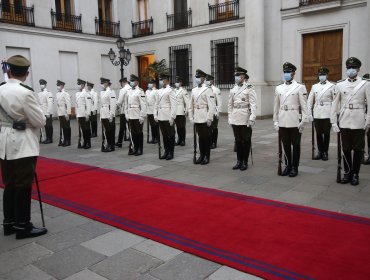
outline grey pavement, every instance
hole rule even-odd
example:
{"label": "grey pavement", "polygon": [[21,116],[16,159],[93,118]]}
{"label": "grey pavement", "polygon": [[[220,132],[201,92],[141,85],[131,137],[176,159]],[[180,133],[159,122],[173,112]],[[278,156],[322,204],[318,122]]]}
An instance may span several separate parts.
{"label": "grey pavement", "polygon": [[[236,158],[233,148],[233,134],[224,115],[220,119],[218,148],[211,151],[211,163],[205,167],[192,164],[193,152],[193,132],[189,123],[187,127],[187,146],[175,148],[175,159],[171,161],[158,160],[158,146],[144,143],[144,155],[139,157],[127,156],[128,142],[124,142],[123,148],[111,153],[101,153],[100,123],[98,129],[99,138],[92,138],[92,150],[77,149],[77,132],[76,121],[72,119],[72,147],[58,147],[59,123],[54,120],[54,144],[41,145],[41,155],[48,157],[93,165],[111,169],[181,182],[253,196],[281,201],[349,214],[370,217],[370,166],[361,166],[360,186],[342,185],[336,183],[336,136],[332,134],[328,161],[311,161],[311,125],[307,126],[302,137],[301,164],[297,178],[277,177],[277,134],[272,128],[272,119],[258,120],[253,130],[253,166],[250,161],[248,171],[231,170]],[[44,203],[44,211],[48,234],[34,239],[15,240],[14,236],[0,236],[0,279],[31,279],[104,280],[108,279],[171,280],[178,279],[237,280],[260,279],[256,277],[198,257],[153,241]],[[35,225],[41,225],[39,206],[37,201],[32,201],[32,219]]]}

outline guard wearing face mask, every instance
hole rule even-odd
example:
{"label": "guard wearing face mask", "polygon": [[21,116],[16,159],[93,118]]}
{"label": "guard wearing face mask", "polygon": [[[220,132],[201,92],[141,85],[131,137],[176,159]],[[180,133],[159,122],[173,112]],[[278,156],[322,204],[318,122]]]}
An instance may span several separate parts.
{"label": "guard wearing face mask", "polygon": [[[45,116],[46,117],[45,134],[46,139],[41,143],[45,144],[48,144],[53,143],[53,127],[52,123],[53,105],[53,94],[47,90],[47,81],[43,79],[40,79],[39,82],[41,90],[41,91],[38,95],[40,105]],[[43,136],[43,131],[41,131],[41,138],[45,138]]]}
{"label": "guard wearing face mask", "polygon": [[273,121],[275,130],[279,131],[279,139],[281,139],[285,155],[286,166],[281,176],[285,176],[294,177],[298,175],[298,170],[301,148],[300,150],[301,138],[305,123],[308,121],[307,96],[307,91],[305,86],[295,81],[294,79],[296,68],[293,64],[287,62],[283,64],[284,79],[286,82],[276,87],[275,93]]}
{"label": "guard wearing face mask", "polygon": [[231,169],[235,170],[239,169],[242,171],[248,169],[248,161],[251,148],[252,127],[255,123],[257,104],[257,98],[256,93],[252,85],[247,82],[249,78],[246,70],[238,66],[235,70],[235,86],[230,91],[228,106],[228,122],[232,127],[235,139],[235,143],[237,155],[237,164]]}
{"label": "guard wearing face mask", "polygon": [[[76,81],[80,91],[76,93],[77,115],[78,122],[79,126],[79,137],[78,148],[91,149],[91,133],[90,126],[89,122],[91,113],[91,99],[90,94],[86,91],[85,87],[86,85],[86,81],[79,79]],[[83,139],[83,143],[82,143],[81,134]]]}
{"label": "guard wearing face mask", "polygon": [[196,159],[195,164],[199,164],[204,165],[208,164],[210,160],[210,127],[212,123],[213,117],[215,113],[215,102],[211,100],[214,96],[211,88],[207,87],[204,83],[206,75],[207,74],[200,69],[196,70],[195,82],[197,86],[193,89],[190,97],[189,108],[189,118],[191,123],[195,123],[195,128],[198,135],[198,140],[200,152],[200,156]]}
{"label": "guard wearing face mask", "polygon": [[[365,160],[364,158],[364,164],[366,165],[370,165],[370,129],[368,129],[366,135],[367,133],[367,143],[368,153],[368,157],[366,161]],[[366,80],[370,81],[370,74],[366,73],[368,74],[363,75],[363,77],[362,78]],[[367,106],[367,113],[370,109],[369,106],[368,108]]]}
{"label": "guard wearing face mask", "polygon": [[175,90],[177,105],[176,119],[175,120],[176,128],[178,136],[178,139],[175,145],[185,146],[186,130],[186,120],[187,110],[189,102],[189,96],[187,91],[183,86],[183,81],[182,77],[177,76],[176,79],[175,85],[176,89]]}
{"label": "guard wearing face mask", "polygon": [[351,185],[359,185],[359,174],[363,153],[365,131],[369,130],[370,126],[370,114],[369,109],[366,114],[366,107],[370,109],[370,82],[358,76],[361,65],[361,61],[354,57],[349,57],[346,62],[347,74],[348,78],[337,83],[336,88],[336,95],[333,101],[331,112],[331,120],[333,131],[340,134],[342,142],[342,148],[344,168],[345,174],[341,181],[342,184],[352,183]]}
{"label": "guard wearing face mask", "polygon": [[101,152],[111,152],[115,150],[115,129],[114,131],[115,123],[116,99],[116,95],[110,88],[110,80],[106,78],[100,78],[101,86],[102,88],[100,102],[101,105],[100,110],[100,116],[102,127],[102,143]]}
{"label": "guard wearing face mask", "polygon": [[211,149],[213,149],[217,147],[218,132],[218,125],[219,117],[222,106],[222,100],[221,93],[220,89],[215,86],[214,85],[214,78],[211,74],[206,76],[206,82],[205,80],[206,85],[210,87],[212,90],[214,97],[212,100],[215,102],[215,113],[211,126]]}
{"label": "guard wearing face mask", "polygon": [[328,152],[330,140],[330,128],[331,130],[330,115],[332,102],[335,96],[335,84],[327,80],[327,78],[329,71],[326,67],[320,67],[318,70],[319,83],[313,85],[310,93],[308,99],[308,109],[309,119],[311,122],[314,121],[318,150],[318,154],[314,158],[314,160],[318,160],[322,159],[324,161],[328,161]]}
{"label": "guard wearing face mask", "polygon": [[120,148],[122,147],[122,143],[125,135],[125,139],[126,137],[126,130],[127,122],[125,114],[125,102],[127,93],[131,90],[131,89],[130,85],[129,85],[126,77],[123,78],[119,80],[121,87],[118,98],[117,104],[117,108],[119,112],[120,118],[119,134],[118,137],[117,141],[115,145]]}
{"label": "guard wearing face mask", "polygon": [[70,125],[71,105],[71,101],[69,93],[64,90],[65,83],[63,81],[57,80],[57,89],[58,91],[56,95],[57,105],[57,112],[60,124],[60,138],[58,146],[63,146],[63,147],[72,145],[71,144],[71,129]]}
{"label": "guard wearing face mask", "polygon": [[156,87],[156,81],[152,79],[153,80],[150,80],[148,84],[148,88],[146,92],[147,111],[147,115],[149,123],[151,130],[151,141],[149,141],[149,143],[154,144],[158,143],[159,131],[159,124],[154,119],[154,107],[158,97],[158,90]]}
{"label": "guard wearing face mask", "polygon": [[87,91],[90,95],[91,99],[91,112],[90,119],[91,133],[91,137],[97,137],[97,114],[99,103],[99,95],[94,89],[94,84],[90,82],[87,82]]}
{"label": "guard wearing face mask", "polygon": [[169,160],[173,159],[174,155],[175,136],[175,132],[174,123],[176,117],[177,107],[176,95],[174,91],[169,84],[169,75],[165,74],[160,74],[158,97],[155,104],[154,109],[154,118],[156,122],[159,122],[159,126],[162,133],[165,152],[158,158]]}
{"label": "guard wearing face mask", "polygon": [[130,85],[132,88],[131,92],[127,95],[126,108],[126,117],[129,122],[129,124],[132,140],[134,147],[133,149],[129,151],[129,155],[139,156],[143,154],[143,138],[144,140],[143,131],[143,125],[146,115],[146,97],[144,92],[139,86],[139,78],[135,75],[130,75]]}

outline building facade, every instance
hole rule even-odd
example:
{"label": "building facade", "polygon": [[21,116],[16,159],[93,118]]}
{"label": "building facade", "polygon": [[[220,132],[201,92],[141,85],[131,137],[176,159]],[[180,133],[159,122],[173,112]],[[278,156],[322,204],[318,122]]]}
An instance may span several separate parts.
{"label": "building facade", "polygon": [[[76,77],[98,83],[100,76],[110,77],[113,83],[113,88],[117,88],[120,76],[119,67],[114,67],[107,54],[110,48],[117,50],[115,43],[118,36],[123,37],[132,54],[131,62],[125,69],[125,76],[134,73],[142,76],[148,64],[165,59],[170,69],[172,82],[176,74],[183,77],[189,90],[193,85],[193,78],[197,67],[212,74],[222,91],[225,113],[229,90],[233,85],[233,70],[237,65],[246,68],[250,77],[250,82],[254,84],[258,95],[258,117],[266,117],[272,114],[274,87],[282,81],[282,65],[286,60],[294,63],[298,68],[296,78],[309,86],[315,82],[317,68],[322,65],[330,68],[332,80],[338,80],[345,76],[345,60],[350,56],[357,56],[362,62],[361,74],[369,73],[370,67],[370,0],[211,0],[207,1],[191,0],[51,0],[47,1],[25,0],[2,0],[0,18],[0,56],[4,58],[16,53],[24,54],[32,63],[30,85],[37,87],[39,78],[43,78],[53,85],[57,78],[67,82],[67,91],[77,92]],[[16,22],[20,15],[25,24]],[[142,79],[142,87],[147,86]],[[32,10],[32,17],[30,13],[26,7]]]}

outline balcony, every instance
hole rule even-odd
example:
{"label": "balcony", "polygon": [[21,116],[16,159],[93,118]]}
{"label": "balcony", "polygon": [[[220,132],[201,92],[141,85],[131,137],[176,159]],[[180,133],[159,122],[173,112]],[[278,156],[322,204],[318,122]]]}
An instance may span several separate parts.
{"label": "balcony", "polygon": [[34,19],[34,6],[30,7],[28,7],[21,5],[14,5],[4,4],[0,3],[0,22],[26,26],[35,26]]}
{"label": "balcony", "polygon": [[188,28],[192,27],[192,11],[190,8],[188,11],[180,13],[176,13],[168,15],[166,12],[167,20],[167,32],[175,30]]}
{"label": "balcony", "polygon": [[306,6],[310,5],[319,4],[330,2],[339,1],[337,0],[300,0],[300,1],[299,5],[302,6]]}
{"label": "balcony", "polygon": [[120,22],[116,23],[117,22],[106,21],[96,18],[95,17],[95,21],[96,35],[110,37],[116,37],[116,38],[120,37]]}
{"label": "balcony", "polygon": [[151,35],[153,34],[153,19],[152,17],[148,20],[147,20],[136,22],[131,22],[132,24],[132,30],[133,38],[136,38]]}
{"label": "balcony", "polygon": [[71,32],[82,33],[82,29],[81,20],[82,15],[78,16],[67,14],[54,12],[51,8],[52,26],[52,28],[56,30],[66,31]]}
{"label": "balcony", "polygon": [[235,0],[233,1],[229,1],[229,2],[212,5],[208,4],[209,8],[209,23],[211,24],[216,23],[233,20],[239,19],[239,0]]}

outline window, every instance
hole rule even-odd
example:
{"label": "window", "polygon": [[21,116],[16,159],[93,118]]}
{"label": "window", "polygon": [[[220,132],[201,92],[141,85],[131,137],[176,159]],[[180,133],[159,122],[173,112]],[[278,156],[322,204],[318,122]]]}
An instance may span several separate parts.
{"label": "window", "polygon": [[234,84],[234,70],[238,65],[238,37],[231,38],[211,41],[211,68],[212,74],[215,78],[215,84],[221,88],[231,88]]}
{"label": "window", "polygon": [[143,21],[148,19],[148,0],[138,0],[138,9],[139,21]]}
{"label": "window", "polygon": [[73,4],[73,0],[57,0],[55,1],[56,9],[56,13],[59,14],[64,14],[69,15],[73,14],[72,10]]}
{"label": "window", "polygon": [[98,9],[99,19],[102,21],[108,21],[108,22],[112,21],[112,1],[110,0],[98,0]]}
{"label": "window", "polygon": [[170,62],[169,60],[170,74],[170,82],[174,85],[176,76],[182,77],[184,81],[183,86],[188,89],[192,89],[192,57],[191,44],[183,45],[169,47]]}

